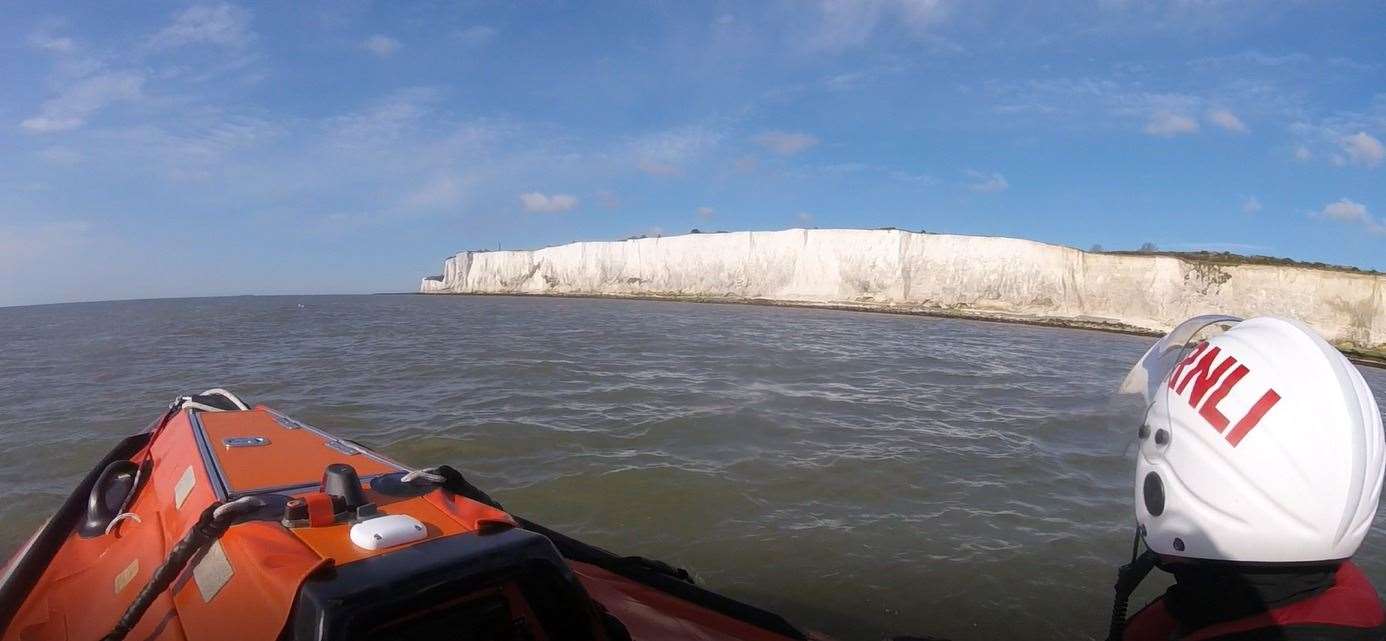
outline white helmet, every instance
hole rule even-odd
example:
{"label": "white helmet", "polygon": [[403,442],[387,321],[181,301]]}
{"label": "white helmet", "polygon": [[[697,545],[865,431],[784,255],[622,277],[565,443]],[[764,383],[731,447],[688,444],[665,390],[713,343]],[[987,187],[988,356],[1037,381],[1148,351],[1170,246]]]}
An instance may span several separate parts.
{"label": "white helmet", "polygon": [[1143,393],[1148,407],[1141,431],[1135,483],[1136,518],[1147,546],[1156,553],[1187,558],[1247,562],[1311,562],[1350,558],[1357,549],[1375,517],[1386,463],[1382,419],[1370,389],[1354,366],[1306,325],[1291,320],[1264,316],[1243,321],[1229,317],[1199,317],[1184,323],[1150,349],[1123,385],[1123,391]]}

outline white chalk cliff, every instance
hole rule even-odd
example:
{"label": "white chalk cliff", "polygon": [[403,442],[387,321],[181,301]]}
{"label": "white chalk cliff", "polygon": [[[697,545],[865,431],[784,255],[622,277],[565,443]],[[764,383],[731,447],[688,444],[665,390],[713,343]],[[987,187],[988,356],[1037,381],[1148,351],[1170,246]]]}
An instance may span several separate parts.
{"label": "white chalk cliff", "polygon": [[698,234],[608,242],[581,242],[527,251],[466,251],[446,260],[442,276],[422,279],[422,293],[599,295],[839,306],[1158,331],[1165,331],[1190,316],[1213,312],[1244,316],[1271,314],[1301,319],[1344,350],[1376,355],[1386,355],[1386,276],[1286,265],[1225,265],[1191,261],[1172,256],[1093,253],[1021,239],[916,233],[899,230],[795,230]]}

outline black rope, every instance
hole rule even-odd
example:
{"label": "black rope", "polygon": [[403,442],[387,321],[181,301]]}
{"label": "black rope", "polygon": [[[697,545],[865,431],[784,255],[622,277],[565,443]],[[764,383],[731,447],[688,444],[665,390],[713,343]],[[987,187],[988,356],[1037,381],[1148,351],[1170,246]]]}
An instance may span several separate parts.
{"label": "black rope", "polygon": [[215,502],[204,509],[199,518],[186,535],[173,546],[164,562],[154,570],[152,576],[109,633],[104,637],[102,641],[120,641],[126,637],[159,595],[166,591],[195,555],[209,546],[223,535],[236,519],[264,506],[264,502],[251,496],[228,503]]}

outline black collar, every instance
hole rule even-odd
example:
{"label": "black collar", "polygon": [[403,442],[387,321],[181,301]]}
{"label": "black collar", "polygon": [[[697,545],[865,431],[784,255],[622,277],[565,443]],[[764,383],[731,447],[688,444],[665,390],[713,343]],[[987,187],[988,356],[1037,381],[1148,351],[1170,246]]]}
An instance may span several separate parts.
{"label": "black collar", "polygon": [[1163,569],[1175,575],[1176,583],[1166,592],[1165,599],[1167,610],[1185,632],[1271,610],[1318,594],[1334,585],[1338,563],[1288,566],[1253,566],[1223,563],[1180,562],[1162,565]]}

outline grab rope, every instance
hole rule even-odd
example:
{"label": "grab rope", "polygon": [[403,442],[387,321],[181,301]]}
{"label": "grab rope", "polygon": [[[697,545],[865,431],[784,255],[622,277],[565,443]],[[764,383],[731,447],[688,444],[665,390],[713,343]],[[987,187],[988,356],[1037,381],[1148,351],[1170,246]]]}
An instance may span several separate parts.
{"label": "grab rope", "polygon": [[138,515],[133,512],[123,512],[114,517],[107,525],[103,533],[103,534],[108,535],[115,529],[118,524],[127,519],[132,520],[137,523],[142,523],[142,519]]}
{"label": "grab rope", "polygon": [[421,481],[436,485],[441,485],[447,480],[445,476],[438,472],[438,468],[426,468],[412,471],[410,471],[401,477],[401,482],[408,484],[417,484],[416,482]]}
{"label": "grab rope", "polygon": [[250,410],[249,406],[233,393],[227,390],[220,388],[214,388],[204,391],[200,396],[206,396],[217,395],[227,399],[242,411]]}
{"label": "grab rope", "polygon": [[232,392],[221,388],[212,388],[197,395],[180,397],[174,401],[174,406],[180,409],[185,408],[213,412],[229,411],[225,408],[212,405],[203,402],[197,399],[209,397],[220,397],[226,400],[230,405],[238,410],[245,411],[250,409],[248,405]]}

